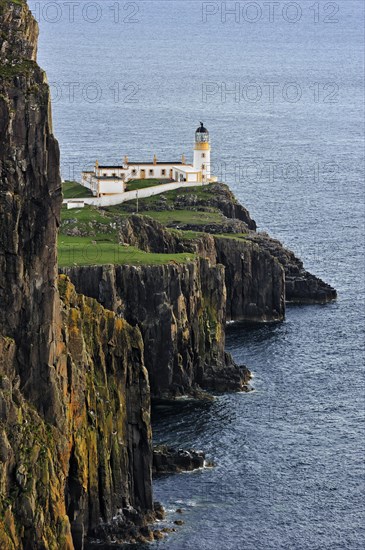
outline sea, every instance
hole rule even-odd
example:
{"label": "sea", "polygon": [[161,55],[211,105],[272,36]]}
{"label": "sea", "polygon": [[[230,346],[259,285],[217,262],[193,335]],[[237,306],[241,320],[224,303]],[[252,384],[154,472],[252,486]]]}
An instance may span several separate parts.
{"label": "sea", "polygon": [[156,479],[153,496],[167,509],[167,524],[177,529],[163,540],[152,544],[152,548],[179,550],[359,550],[365,548],[364,479],[364,297],[364,3],[360,0],[235,1],[167,0],[28,1],[40,25],[39,62],[47,72],[53,99],[53,127],[61,148],[62,178],[79,180],[81,171],[96,163],[120,163],[126,154],[133,161],[151,161],[155,153],[160,161],[179,161],[183,152],[191,161],[195,131],[201,120],[210,132],[212,151],[212,172],[228,184],[256,221],[259,231],[269,232],[302,258],[306,268],[338,289],[338,301],[325,305],[288,305],[285,323],[250,326],[234,322],[227,327],[227,351],[253,371],[252,393],[217,395],[213,402],[205,403],[181,400],[173,406],[153,407],[154,441],[204,451],[216,467]]}

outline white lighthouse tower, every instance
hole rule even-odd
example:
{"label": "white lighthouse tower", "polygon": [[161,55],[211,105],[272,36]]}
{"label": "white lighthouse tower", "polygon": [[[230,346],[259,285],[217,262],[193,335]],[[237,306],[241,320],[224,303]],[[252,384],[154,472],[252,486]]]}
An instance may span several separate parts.
{"label": "white lighthouse tower", "polygon": [[209,133],[201,121],[200,125],[195,134],[194,162],[193,164],[194,168],[197,172],[201,172],[202,176],[202,183],[208,183],[211,177],[211,151]]}

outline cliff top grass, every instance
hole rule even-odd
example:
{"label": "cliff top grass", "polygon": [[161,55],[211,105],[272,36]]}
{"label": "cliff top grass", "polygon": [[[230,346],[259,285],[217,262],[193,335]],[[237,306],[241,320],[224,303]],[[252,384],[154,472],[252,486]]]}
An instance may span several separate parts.
{"label": "cliff top grass", "polygon": [[125,265],[163,265],[169,263],[175,263],[179,264],[188,262],[194,260],[194,254],[185,253],[175,254],[164,254],[146,253],[133,246],[127,246],[118,244],[112,239],[106,239],[105,235],[97,235],[92,238],[86,237],[71,237],[64,235],[60,235],[58,245],[58,258],[60,267],[65,267],[95,265],[120,264]]}
{"label": "cliff top grass", "polygon": [[92,197],[92,192],[80,184],[74,181],[64,181],[62,185],[62,189],[64,198],[67,199]]}
{"label": "cliff top grass", "polygon": [[[138,204],[140,213],[154,211],[160,211],[168,208],[176,210],[179,209],[177,203],[179,199],[188,199],[193,196],[197,199],[198,202],[207,204],[212,197],[212,193],[209,186],[199,186],[193,187],[181,188],[147,198],[139,199]],[[135,212],[137,207],[137,201],[136,200],[105,208],[106,211],[117,213],[127,212],[128,213]]]}
{"label": "cliff top grass", "polygon": [[[184,230],[178,230],[172,229],[169,231],[182,239],[191,240],[196,239],[208,233],[200,231]],[[214,233],[212,237],[223,238],[233,240],[243,240],[248,241],[248,233]]]}
{"label": "cliff top grass", "polygon": [[222,222],[223,216],[218,212],[211,212],[188,210],[180,210],[152,211],[148,210],[146,211],[139,211],[139,213],[150,217],[161,223],[162,225],[171,226],[169,225],[175,226],[187,224],[201,225],[202,226],[209,224],[218,224]]}
{"label": "cliff top grass", "polygon": [[[137,212],[137,201],[132,201],[118,205],[104,208],[87,207],[69,210],[64,206],[61,213],[61,230],[59,238],[59,258],[61,267],[76,265],[129,264],[137,265],[162,264],[172,261],[178,262],[191,260],[192,256],[185,254],[148,254],[133,247],[128,247],[119,243],[119,230],[122,220]],[[183,188],[138,201],[138,214],[147,216],[160,223],[173,233],[185,240],[197,239],[214,225],[214,236],[229,239],[240,240],[245,239],[248,235],[223,233],[223,228],[226,218],[213,202],[215,197],[209,187]],[[80,197],[86,190],[76,182],[64,182],[64,196]],[[138,180],[136,184],[145,182]],[[218,232],[221,225],[222,233]]]}
{"label": "cliff top grass", "polygon": [[143,189],[151,187],[165,183],[159,179],[140,179],[138,180],[132,180],[126,183],[125,191],[131,191]]}

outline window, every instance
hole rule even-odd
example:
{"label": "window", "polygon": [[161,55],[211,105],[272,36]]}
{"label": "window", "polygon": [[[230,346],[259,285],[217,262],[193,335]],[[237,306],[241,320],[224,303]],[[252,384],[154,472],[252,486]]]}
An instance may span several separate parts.
{"label": "window", "polygon": [[150,169],[149,171],[149,175],[152,176],[154,175],[154,170]]}
{"label": "window", "polygon": [[133,169],[132,171],[132,175],[136,175],[137,173],[136,169]]}
{"label": "window", "polygon": [[116,173],[115,172],[111,174],[113,175],[111,176],[116,177]]}
{"label": "window", "polygon": [[202,153],[202,158],[205,158],[206,157],[205,153]]}
{"label": "window", "polygon": [[103,176],[106,177],[107,175],[106,171],[105,173],[104,171]]}
{"label": "window", "polygon": [[202,164],[202,170],[205,170],[205,164]]}
{"label": "window", "polygon": [[162,172],[162,176],[165,176],[166,174],[166,170],[164,169],[163,168],[161,174]]}

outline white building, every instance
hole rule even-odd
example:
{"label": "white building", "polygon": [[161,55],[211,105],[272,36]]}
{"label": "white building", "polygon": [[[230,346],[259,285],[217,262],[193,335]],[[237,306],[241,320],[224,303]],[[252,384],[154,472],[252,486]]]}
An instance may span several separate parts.
{"label": "white building", "polygon": [[211,177],[210,159],[211,151],[209,133],[202,123],[195,133],[195,138],[194,157],[193,164],[187,164],[184,154],[179,162],[159,162],[155,154],[153,162],[129,162],[129,158],[125,156],[123,165],[119,166],[115,166],[99,165],[97,160],[93,171],[82,172],[82,185],[88,188],[92,191],[93,195],[98,197],[106,195],[120,194],[126,191],[126,183],[132,180],[141,180],[156,179],[162,182],[185,182],[190,185],[196,183],[209,183],[217,179]]}

